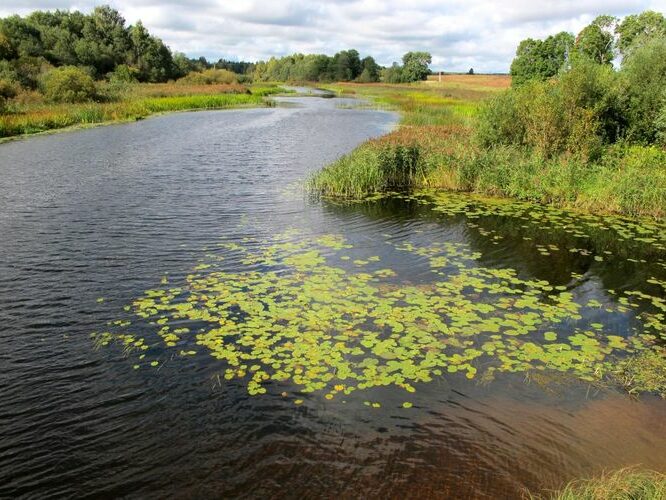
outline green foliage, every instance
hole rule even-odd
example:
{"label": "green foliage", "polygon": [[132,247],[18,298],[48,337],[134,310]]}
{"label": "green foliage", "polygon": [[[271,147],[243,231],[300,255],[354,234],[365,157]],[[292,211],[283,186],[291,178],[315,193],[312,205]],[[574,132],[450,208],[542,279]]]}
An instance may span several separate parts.
{"label": "green foliage", "polygon": [[505,145],[528,146],[546,158],[564,152],[576,154],[586,158],[598,156],[599,148],[619,126],[616,119],[619,104],[614,93],[615,76],[611,67],[594,64],[588,61],[580,61],[555,82],[534,80],[487,101],[481,112],[477,135],[483,146]]}
{"label": "green foliage", "polygon": [[407,82],[414,82],[422,80],[425,80],[430,72],[429,68],[429,64],[431,64],[432,60],[431,54],[427,52],[408,52],[403,57],[403,67],[402,71],[404,77]]}
{"label": "green foliage", "polygon": [[167,80],[176,74],[173,59],[170,51],[158,38],[151,36],[139,20],[136,25],[132,26],[129,31],[132,48],[130,62],[137,71],[137,76],[140,81],[151,82],[162,82]]}
{"label": "green foliage", "polygon": [[[16,65],[21,65],[20,61],[39,60],[54,66],[78,66],[88,68],[95,77],[100,77],[114,71],[118,65],[127,65],[137,70],[136,76],[141,81],[162,82],[181,75],[168,48],[158,39],[150,35],[140,22],[133,26],[127,27],[123,18],[117,11],[107,6],[99,6],[89,16],[79,12],[59,11],[51,12],[37,11],[24,18],[17,16],[0,19],[0,59],[5,59]],[[31,76],[22,78],[24,87],[35,88],[35,79]]]}
{"label": "green foliage", "polygon": [[107,78],[111,84],[125,84],[134,83],[138,82],[138,71],[136,68],[132,68],[126,65],[122,64],[117,66],[114,71],[108,74]]}
{"label": "green foliage", "polygon": [[386,83],[390,83],[394,84],[401,83],[406,83],[407,81],[404,73],[403,68],[396,63],[389,67],[384,69],[381,73],[381,80]]}
{"label": "green foliage", "polygon": [[662,102],[660,110],[656,118],[655,122],[657,141],[662,147],[666,147],[666,89],[662,94]]}
{"label": "green foliage", "polygon": [[367,83],[378,82],[380,77],[380,67],[371,56],[368,56],[362,60],[361,63],[363,69],[357,80],[360,83]]}
{"label": "green foliage", "polygon": [[95,83],[91,76],[84,71],[76,67],[70,66],[64,66],[53,70],[45,74],[42,80],[42,89],[45,96],[50,102],[75,103],[79,103],[89,101],[94,99],[96,95],[96,90]]}
{"label": "green foliage", "polygon": [[613,28],[617,22],[617,19],[611,16],[598,16],[593,22],[582,30],[576,38],[575,47],[578,53],[600,64],[611,64],[614,56],[613,52],[614,46],[614,37]]}
{"label": "green foliage", "polygon": [[544,40],[527,39],[522,41],[517,48],[516,56],[511,65],[511,73],[514,85],[520,85],[534,79],[543,80],[553,77],[565,68],[575,40],[572,34],[565,32],[548,37]]}
{"label": "green foliage", "polygon": [[639,46],[653,38],[666,37],[666,19],[662,13],[651,11],[645,11],[639,14],[630,15],[624,18],[622,22],[617,26],[616,31],[618,38],[617,45],[620,52],[625,55],[631,52],[632,48]]}
{"label": "green foliage", "polygon": [[664,88],[666,88],[666,36],[653,38],[632,49],[630,53],[624,58],[621,74],[624,90],[625,108],[624,112],[628,122],[627,137],[630,141],[645,143],[652,143],[656,141],[660,132],[659,125],[664,104]]}
{"label": "green foliage", "polygon": [[0,32],[0,60],[6,60],[14,58],[15,54],[14,49],[11,44],[9,39],[4,33]]}
{"label": "green foliage", "polygon": [[237,75],[227,70],[221,69],[210,69],[200,72],[193,72],[178,80],[178,83],[189,85],[202,85],[225,84],[229,84],[238,83]]}

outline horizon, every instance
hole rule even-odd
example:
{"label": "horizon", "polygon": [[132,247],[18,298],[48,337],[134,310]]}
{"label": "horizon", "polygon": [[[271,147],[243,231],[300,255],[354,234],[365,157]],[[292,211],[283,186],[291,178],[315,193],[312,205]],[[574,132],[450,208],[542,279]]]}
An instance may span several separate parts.
{"label": "horizon", "polygon": [[49,0],[43,3],[30,0],[15,0],[0,8],[0,18],[15,14],[25,16],[36,10],[78,10],[85,13],[100,5],[109,5],[120,12],[129,25],[140,21],[175,52],[182,52],[191,58],[203,57],[213,62],[221,59],[252,62],[299,53],[319,53],[331,55],[341,50],[356,49],[363,55],[372,55],[382,66],[389,66],[409,50],[426,50],[433,55],[432,72],[462,73],[472,68],[478,73],[508,73],[518,43],[525,38],[542,38],[561,31],[577,33],[598,15],[608,14],[620,17],[646,10],[666,11],[666,0],[612,0],[605,2],[597,0],[567,1],[554,4],[541,0],[530,2],[523,0],[508,7],[498,6],[486,0],[440,2],[433,0],[418,0],[407,8],[396,2],[379,3],[375,0],[351,0],[307,2],[291,0],[265,6],[254,0],[239,5],[223,5],[220,0],[192,0],[181,6],[173,0],[137,0],[87,1]]}

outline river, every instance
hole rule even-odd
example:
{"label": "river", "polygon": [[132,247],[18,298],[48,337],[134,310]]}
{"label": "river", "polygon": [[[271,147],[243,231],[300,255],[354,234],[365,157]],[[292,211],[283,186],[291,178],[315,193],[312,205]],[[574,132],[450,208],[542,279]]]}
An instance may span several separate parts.
{"label": "river", "polygon": [[[37,137],[0,144],[0,497],[285,497],[362,497],[517,498],[525,488],[539,492],[575,478],[634,464],[666,471],[666,403],[653,394],[632,398],[620,389],[590,384],[589,360],[604,361],[609,352],[588,344],[598,330],[622,347],[626,339],[661,327],[657,307],[663,303],[666,275],[664,234],[662,226],[583,217],[521,205],[504,205],[460,195],[419,194],[346,205],[313,199],[302,192],[306,177],[369,138],[382,135],[395,126],[397,115],[347,106],[348,100],[288,97],[275,108],[170,114],[138,122]],[[581,357],[568,359],[557,377],[530,369],[544,360],[512,340],[518,335],[550,340],[580,334]],[[638,291],[654,299],[651,306],[620,300],[625,291]],[[529,318],[512,315],[519,306],[531,312]],[[440,316],[419,317],[419,308]],[[527,303],[516,306],[516,289]],[[491,332],[479,338],[479,323]],[[506,358],[495,367],[493,353]]]}

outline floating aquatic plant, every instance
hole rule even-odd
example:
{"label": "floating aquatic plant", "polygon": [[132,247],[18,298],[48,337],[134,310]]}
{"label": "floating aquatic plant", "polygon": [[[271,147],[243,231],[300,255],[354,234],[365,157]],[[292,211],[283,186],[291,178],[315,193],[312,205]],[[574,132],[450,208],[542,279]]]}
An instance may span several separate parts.
{"label": "floating aquatic plant", "polygon": [[[151,346],[161,345],[183,356],[207,354],[223,363],[225,380],[245,379],[250,395],[265,394],[272,383],[292,385],[300,393],[321,392],[327,400],[380,386],[392,386],[411,394],[417,385],[447,374],[460,373],[470,379],[490,380],[495,373],[553,369],[586,380],[598,380],[611,369],[615,360],[635,352],[649,350],[665,330],[666,299],[636,291],[622,292],[612,304],[578,299],[571,291],[543,280],[521,278],[515,269],[485,267],[478,262],[482,256],[463,243],[435,242],[425,245],[408,242],[393,246],[393,250],[429,259],[431,279],[418,285],[383,264],[380,256],[351,257],[352,248],[340,235],[324,235],[314,238],[296,237],[292,234],[259,244],[221,243],[218,253],[196,265],[180,286],[171,286],[168,280],[134,300],[128,308],[139,323],[148,323],[156,338],[133,335],[127,319],[111,322],[112,330],[94,335],[102,346],[118,340],[128,352],[136,351],[140,363],[158,367],[157,360],[143,361]],[[650,303],[652,311],[635,315],[641,326],[619,333],[605,323],[588,323],[589,313],[604,307],[608,315],[632,315],[642,303]],[[227,261],[241,262],[245,268],[229,270],[224,267]],[[653,285],[666,288],[666,283],[652,278]],[[441,209],[456,212],[460,209],[449,206]],[[560,250],[546,245],[547,252]]]}

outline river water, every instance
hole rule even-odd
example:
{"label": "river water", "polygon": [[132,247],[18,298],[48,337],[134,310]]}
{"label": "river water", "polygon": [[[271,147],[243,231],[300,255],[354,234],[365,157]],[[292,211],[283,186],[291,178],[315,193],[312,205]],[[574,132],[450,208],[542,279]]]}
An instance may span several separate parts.
{"label": "river water", "polygon": [[[528,292],[529,301],[555,286],[570,299],[544,298],[523,307],[542,317],[519,324],[531,338],[613,332],[617,342],[658,328],[666,274],[663,227],[587,219],[572,225],[570,216],[521,205],[506,207],[462,196],[438,200],[439,195],[399,196],[346,205],[308,198],[301,189],[304,178],[367,139],[388,132],[398,119],[392,113],[355,109],[346,100],[292,97],[276,108],[172,114],[139,122],[38,137],[0,144],[0,497],[286,497],[360,497],[517,498],[526,488],[538,492],[604,469],[635,465],[666,471],[666,403],[653,394],[632,398],[619,389],[590,383],[589,360],[606,358],[583,341],[576,343],[588,358],[568,360],[557,378],[534,375],[520,343],[499,344],[509,322],[499,328],[494,351],[507,356],[491,378],[481,374],[495,361],[480,356],[478,329],[462,336],[467,343],[436,337],[433,317],[421,318],[407,304],[413,304],[454,320],[441,327],[454,334],[479,323],[478,303],[497,306],[514,292],[489,285],[492,276]],[[442,354],[432,338],[451,349],[465,349],[449,371],[440,358],[413,371],[409,361]],[[654,305],[622,302],[622,291],[645,293]],[[378,364],[399,360],[393,380],[375,372]],[[358,331],[375,358],[353,343]],[[253,372],[274,379],[253,386]],[[390,333],[397,343],[378,346]],[[383,325],[383,315],[401,323]]]}

